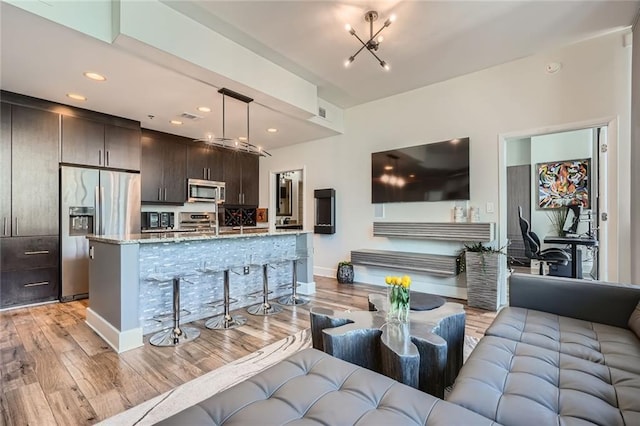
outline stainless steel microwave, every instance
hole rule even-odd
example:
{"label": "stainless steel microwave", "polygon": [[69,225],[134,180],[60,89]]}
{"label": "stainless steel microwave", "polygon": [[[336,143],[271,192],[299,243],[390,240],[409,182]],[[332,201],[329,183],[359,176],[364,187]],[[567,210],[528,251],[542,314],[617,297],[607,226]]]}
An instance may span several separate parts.
{"label": "stainless steel microwave", "polygon": [[188,179],[187,198],[186,202],[210,202],[223,203],[225,200],[225,183],[213,181],[194,179]]}

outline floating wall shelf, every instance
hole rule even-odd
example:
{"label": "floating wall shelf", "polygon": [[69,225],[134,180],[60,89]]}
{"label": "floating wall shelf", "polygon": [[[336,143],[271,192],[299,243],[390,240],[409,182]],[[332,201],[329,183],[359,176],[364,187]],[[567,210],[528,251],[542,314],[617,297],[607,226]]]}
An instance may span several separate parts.
{"label": "floating wall shelf", "polygon": [[457,256],[452,256],[418,253],[380,250],[361,249],[359,250],[351,251],[351,262],[356,265],[368,266],[381,268],[398,269],[409,271],[413,271],[441,277],[452,277],[457,275]]}
{"label": "floating wall shelf", "polygon": [[495,223],[465,223],[443,222],[373,222],[373,235],[381,237],[390,237],[414,239],[425,239],[449,241],[474,242],[489,242],[495,239]]}

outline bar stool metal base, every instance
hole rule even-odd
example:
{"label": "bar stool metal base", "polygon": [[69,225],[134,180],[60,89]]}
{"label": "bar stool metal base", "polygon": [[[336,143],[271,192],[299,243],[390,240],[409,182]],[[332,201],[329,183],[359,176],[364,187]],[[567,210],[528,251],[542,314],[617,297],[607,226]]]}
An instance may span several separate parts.
{"label": "bar stool metal base", "polygon": [[166,347],[167,346],[175,346],[195,339],[200,336],[200,331],[194,327],[179,327],[181,328],[164,330],[155,334],[150,338],[149,343],[154,346]]}
{"label": "bar stool metal base", "polygon": [[282,312],[283,310],[282,306],[276,304],[264,303],[254,305],[247,308],[247,312],[252,315],[264,316],[276,314]]}
{"label": "bar stool metal base", "polygon": [[300,296],[296,295],[288,295],[282,297],[278,299],[278,303],[284,305],[292,306],[299,305],[303,305],[309,303],[309,300]]}
{"label": "bar stool metal base", "polygon": [[233,329],[241,326],[246,324],[247,320],[244,316],[238,315],[233,316],[221,314],[206,321],[205,326],[209,329]]}

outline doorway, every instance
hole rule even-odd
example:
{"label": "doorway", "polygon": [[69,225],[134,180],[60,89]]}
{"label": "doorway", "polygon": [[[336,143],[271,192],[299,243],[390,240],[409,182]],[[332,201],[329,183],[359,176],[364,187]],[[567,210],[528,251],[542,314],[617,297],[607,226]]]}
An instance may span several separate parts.
{"label": "doorway", "polygon": [[[615,236],[608,233],[608,227],[615,225],[611,221],[617,214],[616,201],[607,193],[609,160],[607,153],[609,145],[617,140],[617,119],[604,120],[499,135],[499,184],[500,221],[498,229],[500,245],[510,242],[509,255],[522,262],[521,267],[525,267],[524,248],[517,215],[517,205],[523,205],[525,219],[531,221],[534,232],[542,234],[540,239],[552,234],[550,219],[554,215],[540,199],[539,165],[567,160],[589,160],[588,203],[583,210],[575,234],[584,237],[593,236],[598,242],[598,250],[579,248],[584,256],[583,278],[589,279],[612,280],[617,278],[617,269],[611,267],[612,251],[617,252]],[[506,303],[506,287],[499,292],[502,303]],[[575,143],[575,137],[581,138],[582,144],[578,147]]]}

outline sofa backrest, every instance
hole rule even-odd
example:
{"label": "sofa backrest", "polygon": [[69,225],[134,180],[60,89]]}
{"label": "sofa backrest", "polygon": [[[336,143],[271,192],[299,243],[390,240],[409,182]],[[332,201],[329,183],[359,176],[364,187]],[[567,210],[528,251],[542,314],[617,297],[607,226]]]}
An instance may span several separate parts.
{"label": "sofa backrest", "polygon": [[512,274],[509,281],[509,306],[531,309],[555,314],[619,327],[628,328],[628,321],[631,314],[640,300],[640,286],[636,285],[611,283],[600,281],[590,281],[566,278],[521,274]]}

